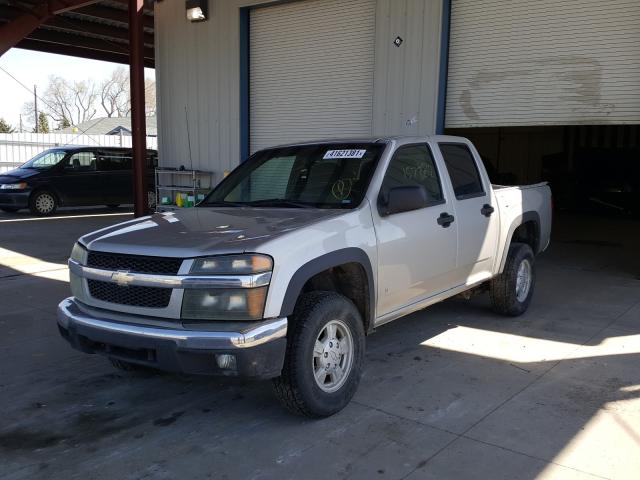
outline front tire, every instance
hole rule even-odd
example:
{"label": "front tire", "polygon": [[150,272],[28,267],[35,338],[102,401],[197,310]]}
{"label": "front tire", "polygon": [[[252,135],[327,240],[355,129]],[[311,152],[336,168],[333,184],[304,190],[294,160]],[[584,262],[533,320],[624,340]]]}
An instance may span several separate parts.
{"label": "front tire", "polygon": [[511,243],[509,249],[504,271],[491,281],[490,294],[493,311],[508,316],[519,316],[527,310],[533,294],[535,283],[534,255],[530,246],[522,243]]}
{"label": "front tire", "polygon": [[283,405],[290,411],[296,414],[316,418],[329,416],[343,409],[349,402],[357,389],[362,371],[365,347],[365,335],[362,318],[354,304],[342,295],[331,292],[312,292],[302,296],[295,308],[289,333],[284,365],[281,376],[273,380],[275,393]]}
{"label": "front tire", "polygon": [[40,190],[32,194],[29,203],[29,208],[32,214],[39,216],[45,216],[52,215],[57,210],[57,200],[54,194],[47,190]]}

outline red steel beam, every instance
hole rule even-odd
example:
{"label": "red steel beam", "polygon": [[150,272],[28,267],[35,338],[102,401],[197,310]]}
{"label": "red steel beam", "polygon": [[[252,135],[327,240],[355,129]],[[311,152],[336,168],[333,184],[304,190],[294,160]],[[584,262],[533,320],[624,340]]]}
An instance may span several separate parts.
{"label": "red steel beam", "polygon": [[144,51],[143,34],[144,0],[129,0],[129,32],[130,66],[131,114],[133,159],[134,207],[134,215],[138,217],[146,215],[149,210],[149,197],[146,154],[146,129],[145,106],[144,69]]}
{"label": "red steel beam", "polygon": [[41,24],[56,14],[82,7],[95,3],[100,0],[49,0],[41,3],[36,6],[29,12],[25,12],[18,16],[8,23],[0,26],[0,56],[1,56],[36,29]]}

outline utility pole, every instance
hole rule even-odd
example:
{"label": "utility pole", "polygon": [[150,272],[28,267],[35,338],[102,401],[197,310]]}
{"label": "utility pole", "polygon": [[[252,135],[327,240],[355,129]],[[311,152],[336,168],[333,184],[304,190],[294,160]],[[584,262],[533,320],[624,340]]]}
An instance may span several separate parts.
{"label": "utility pole", "polygon": [[22,118],[22,114],[20,114],[19,117],[19,133],[22,133],[23,131],[23,125]]}
{"label": "utility pole", "polygon": [[35,129],[35,133],[38,133],[38,118],[37,97],[37,87],[38,86],[34,85],[34,109]]}

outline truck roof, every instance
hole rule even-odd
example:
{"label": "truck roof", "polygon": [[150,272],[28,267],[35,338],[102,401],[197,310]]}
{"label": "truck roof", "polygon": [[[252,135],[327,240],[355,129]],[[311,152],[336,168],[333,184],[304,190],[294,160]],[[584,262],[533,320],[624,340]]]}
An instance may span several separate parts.
{"label": "truck roof", "polygon": [[431,135],[419,136],[397,135],[395,136],[356,137],[354,138],[335,138],[321,139],[298,142],[276,145],[267,148],[279,148],[296,146],[315,145],[342,143],[388,143],[392,142],[411,143],[417,143],[430,141],[441,142],[463,141],[466,142],[468,141],[463,137],[447,135]]}

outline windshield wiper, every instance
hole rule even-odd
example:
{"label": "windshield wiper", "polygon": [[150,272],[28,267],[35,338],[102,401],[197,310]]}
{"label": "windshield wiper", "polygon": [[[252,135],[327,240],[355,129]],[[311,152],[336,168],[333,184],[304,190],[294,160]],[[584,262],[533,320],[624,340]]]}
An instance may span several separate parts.
{"label": "windshield wiper", "polygon": [[277,198],[272,199],[268,199],[258,200],[246,203],[246,205],[253,206],[271,206],[275,207],[280,206],[286,206],[298,208],[314,208],[314,206],[307,203],[297,202],[285,199]]}

